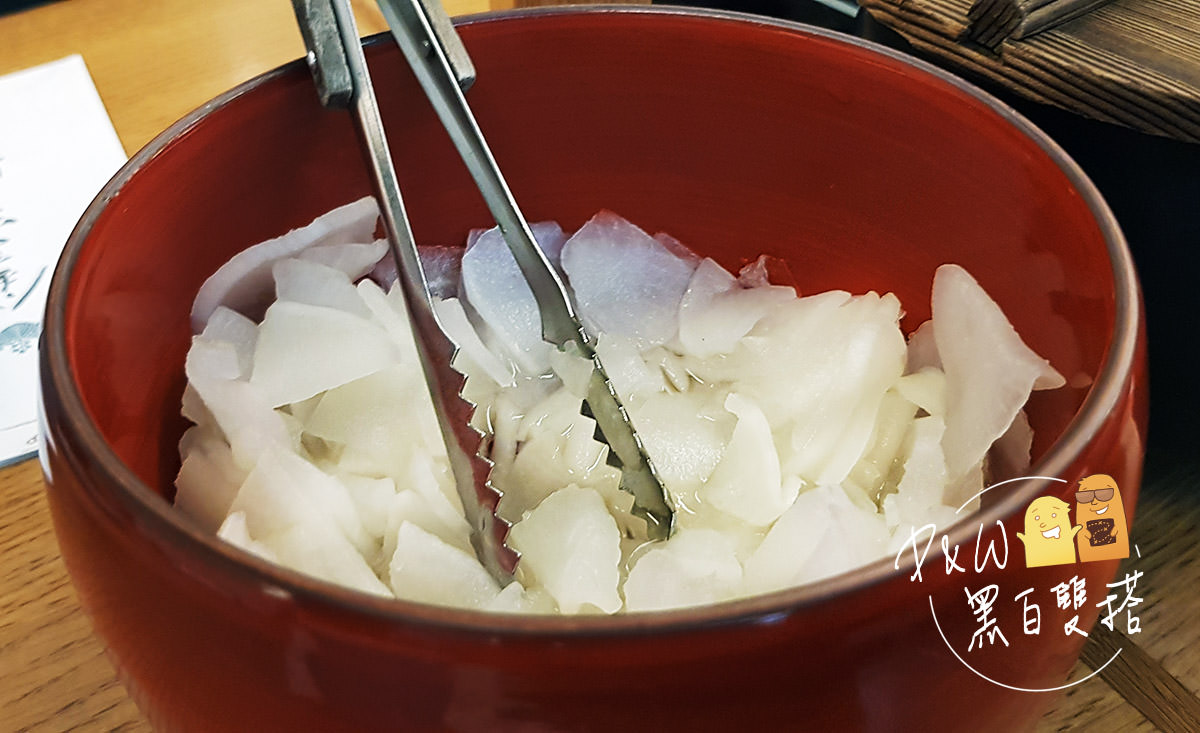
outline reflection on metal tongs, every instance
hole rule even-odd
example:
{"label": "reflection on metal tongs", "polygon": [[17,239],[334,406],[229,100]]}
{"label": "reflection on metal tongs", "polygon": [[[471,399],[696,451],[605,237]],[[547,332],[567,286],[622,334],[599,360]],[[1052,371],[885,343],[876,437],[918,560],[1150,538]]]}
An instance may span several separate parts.
{"label": "reflection on metal tongs", "polygon": [[[485,566],[502,584],[512,577],[518,557],[504,543],[509,526],[495,514],[500,494],[488,482],[491,463],[479,455],[482,437],[469,425],[473,407],[460,396],[463,378],[449,366],[453,346],[438,325],[401,196],[361,44],[348,0],[292,0],[308,51],[308,59],[323,106],[352,110],[380,206],[384,225],[398,268],[425,375],[478,555]],[[462,92],[474,81],[474,68],[458,36],[437,0],[379,0],[381,8],[402,51],[472,175],[534,295],[540,311],[544,339],[562,349],[574,351],[592,360],[594,367],[584,407],[597,423],[596,438],[608,444],[609,463],[622,469],[621,487],[634,496],[634,513],[646,520],[649,538],[666,539],[674,519],[663,488],[619,400],[569,302],[564,285],[538,246],[481,134]]]}

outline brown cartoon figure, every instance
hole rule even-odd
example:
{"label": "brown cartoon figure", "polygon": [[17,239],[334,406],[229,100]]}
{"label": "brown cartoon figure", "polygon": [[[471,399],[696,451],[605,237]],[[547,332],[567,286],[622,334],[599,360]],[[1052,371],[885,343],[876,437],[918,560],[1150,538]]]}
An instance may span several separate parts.
{"label": "brown cartoon figure", "polygon": [[1102,474],[1096,474],[1081,479],[1076,495],[1076,521],[1082,528],[1077,537],[1080,562],[1127,558],[1130,552],[1126,518],[1119,488],[1112,477]]}

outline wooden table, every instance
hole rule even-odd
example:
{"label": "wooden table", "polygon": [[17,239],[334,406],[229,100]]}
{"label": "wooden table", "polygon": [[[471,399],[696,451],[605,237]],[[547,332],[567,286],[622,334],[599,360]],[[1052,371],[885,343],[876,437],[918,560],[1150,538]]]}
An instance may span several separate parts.
{"label": "wooden table", "polygon": [[[0,18],[0,74],[81,52],[127,152],[134,152],[172,122],[211,97],[256,74],[302,54],[303,48],[287,3],[275,0],[210,0],[200,3],[177,0],[71,0]],[[77,730],[142,731],[148,727],[122,688],[82,612],[58,553],[36,460],[0,469],[0,732]],[[1150,730],[1157,726],[1170,728],[1180,713],[1194,708],[1200,676],[1200,625],[1189,622],[1200,604],[1200,551],[1191,531],[1200,519],[1200,484],[1195,471],[1166,472],[1148,484],[1132,535],[1144,554],[1137,567],[1145,573],[1141,635],[1106,639],[1124,648],[1121,665],[1110,665],[1104,677],[1073,688],[1044,720],[1046,730],[1103,726],[1110,730]],[[363,34],[383,29],[383,21],[370,1],[354,0]],[[464,13],[509,6],[503,0],[447,0],[451,13]],[[1176,696],[1172,704],[1144,693],[1151,688]],[[1093,644],[1084,661],[1103,653],[1099,644]],[[1131,701],[1152,713],[1149,720]],[[1088,672],[1083,661],[1077,674]]]}
{"label": "wooden table", "polygon": [[969,12],[974,0],[858,0],[877,19],[901,33],[914,47],[961,69],[1003,85],[1032,100],[1053,104],[1081,115],[1180,140],[1200,143],[1200,5],[1193,0],[1117,0],[1045,32],[1024,38],[1005,40],[994,48],[972,42]]}

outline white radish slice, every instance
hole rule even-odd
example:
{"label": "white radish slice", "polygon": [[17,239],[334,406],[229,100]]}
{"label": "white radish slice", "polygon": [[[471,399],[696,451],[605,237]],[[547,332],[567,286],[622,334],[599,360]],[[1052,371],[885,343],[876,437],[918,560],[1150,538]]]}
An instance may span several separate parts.
{"label": "white radish slice", "polygon": [[445,298],[459,295],[461,288],[461,277],[462,259],[465,251],[463,247],[447,246],[429,246],[417,248],[428,290],[434,297]]}
{"label": "white radish slice", "polygon": [[1007,429],[1034,389],[1056,387],[1066,383],[1062,376],[1023,342],[996,303],[962,267],[944,264],[934,274],[932,302],[934,335],[946,376],[946,431],[943,441],[949,478],[955,482],[983,458],[989,448]]}
{"label": "white radish slice", "polygon": [[295,258],[326,266],[344,273],[351,282],[356,281],[372,271],[388,252],[387,240],[379,239],[369,243],[350,242],[351,243],[314,246],[299,252]]}
{"label": "white radish slice", "polygon": [[385,294],[378,284],[367,278],[357,283],[356,287],[361,298],[371,312],[374,322],[385,330],[398,350],[397,361],[403,364],[419,364],[415,337],[403,297],[402,287],[394,286]]}
{"label": "white radish slice", "polygon": [[447,544],[466,552],[474,553],[469,536],[469,527],[461,516],[455,518],[448,523],[418,492],[406,488],[394,495],[384,515],[386,526],[382,548],[382,555],[389,563],[395,552],[397,533],[402,524],[410,523],[435,536]]}
{"label": "white radish slice", "polygon": [[209,417],[230,445],[235,462],[243,470],[248,471],[254,466],[260,452],[268,448],[291,449],[293,441],[282,415],[273,410],[257,389],[247,382],[238,378],[240,371],[237,349],[233,344],[223,341],[213,341],[200,336],[194,338],[185,361],[185,372],[189,380],[190,394],[195,395],[201,404],[190,406],[185,402],[188,413],[202,412],[202,417]]}
{"label": "white radish slice", "polygon": [[598,489],[619,481],[619,474],[605,463],[607,447],[593,439],[595,422],[580,413],[581,400],[565,389],[561,389],[529,412],[521,420],[513,437],[523,445],[504,475],[503,485],[507,488],[502,495],[500,507],[502,516],[519,519],[524,512],[536,506],[552,493],[569,483]]}
{"label": "white radish slice", "polygon": [[231,447],[235,463],[244,470],[250,470],[256,463],[260,454],[265,450],[295,450],[295,442],[283,415],[273,409],[250,383],[238,380],[218,380],[207,383],[193,383]]}
{"label": "white radish slice", "polygon": [[725,409],[738,418],[730,439],[718,463],[701,490],[699,497],[717,508],[754,526],[766,526],[779,517],[796,499],[798,486],[791,483],[785,484],[782,480],[779,460],[771,430],[762,412],[753,401],[732,392],[725,400]]}
{"label": "white radish slice", "polygon": [[296,525],[329,525],[356,550],[365,552],[374,546],[364,526],[348,490],[336,477],[327,474],[294,452],[279,450],[266,450],[260,456],[258,462],[249,473],[231,504],[230,511],[245,511],[250,534],[261,542]]}
{"label": "white radish slice", "polygon": [[442,451],[436,460],[432,452],[417,452],[410,463],[407,472],[401,479],[405,487],[414,491],[423,498],[432,512],[443,524],[465,540],[469,534],[469,526],[466,522],[460,496],[455,487],[448,460]]}
{"label": "white radish slice", "polygon": [[904,473],[898,485],[896,494],[884,500],[893,502],[894,508],[888,512],[889,523],[921,525],[935,507],[943,504],[943,490],[947,481],[947,472],[942,447],[945,425],[941,417],[927,416],[913,421],[905,453],[903,457]]}
{"label": "white radish slice", "polygon": [[652,238],[659,243],[668,251],[677,257],[688,262],[694,268],[699,262],[701,258],[692,251],[678,239],[664,232],[658,232]]}
{"label": "white radish slice", "polygon": [[299,422],[302,427],[308,421],[318,405],[323,395],[319,394],[307,399],[286,405],[286,411]]}
{"label": "white radish slice", "polygon": [[852,470],[843,485],[859,487],[869,497],[878,497],[881,491],[894,485],[891,479],[899,462],[898,455],[904,446],[918,407],[894,389],[888,391],[881,402],[869,448]]}
{"label": "white radish slice", "polygon": [[279,563],[279,559],[272,550],[262,543],[256,541],[251,538],[247,527],[245,513],[240,510],[229,514],[215,531],[216,535],[221,539],[241,549],[270,562]]}
{"label": "white radish slice", "polygon": [[604,334],[599,337],[595,347],[596,354],[602,364],[614,389],[627,407],[648,396],[662,392],[666,385],[666,377],[662,370],[646,362],[641,353],[634,339],[626,336]]}
{"label": "white radish slice", "polygon": [[755,288],[775,285],[786,286],[794,295],[798,296],[798,292],[792,282],[772,282],[771,264],[782,268],[783,272],[778,274],[786,274],[786,279],[790,281],[791,274],[786,262],[772,256],[764,254],[758,257],[755,261],[746,265],[739,270],[737,277],[738,283],[744,288]]}
{"label": "white radish slice", "polygon": [[[842,431],[828,446],[828,453],[820,470],[812,473],[817,483],[841,484],[868,449],[878,418],[879,409],[886,391],[886,383],[881,381],[871,385],[870,391],[865,391],[864,398],[855,403],[844,422]],[[789,464],[790,472],[803,473],[796,464]],[[792,438],[794,446],[800,432],[793,432]]]}
{"label": "white radish slice", "polygon": [[686,357],[682,360],[684,368],[698,381],[708,384],[736,383],[740,391],[756,399],[773,427],[781,426],[803,413],[818,397],[812,390],[822,386],[810,382],[834,378],[829,362],[836,360],[837,350],[846,338],[843,309],[853,301],[852,295],[841,291],[830,291],[788,302],[761,320],[731,354],[705,359]]}
{"label": "white radish slice", "polygon": [[764,336],[775,344],[765,349],[759,358],[770,361],[756,368],[766,375],[750,382],[743,391],[763,409],[774,428],[790,422],[790,450],[781,454],[783,470],[814,483],[840,483],[867,449],[881,399],[903,370],[905,345],[897,325],[900,305],[894,296],[870,293],[841,301],[814,296],[797,301],[806,307],[793,310],[792,317],[776,321]]}
{"label": "white radish slice", "polygon": [[791,288],[769,285],[751,288],[742,287],[731,274],[711,259],[706,258],[697,265],[680,303],[678,340],[685,352],[703,358],[731,352],[739,342],[763,316],[783,303],[795,299],[795,293]]}
{"label": "white radish slice", "polygon": [[[469,375],[481,374],[492,380],[498,385],[506,387],[514,385],[516,372],[511,362],[507,363],[494,353],[486,346],[469,320],[459,299],[453,297],[442,300],[433,299],[433,310],[440,325],[446,334],[459,350],[455,358],[455,366]],[[464,356],[469,362],[460,363]]]}
{"label": "white radish slice", "polygon": [[658,544],[640,557],[630,571],[623,588],[626,611],[649,611],[709,604],[733,597],[742,581],[742,568],[736,556],[733,542],[726,534],[706,529],[678,530],[668,542]]}
{"label": "white radish slice", "polygon": [[751,593],[772,591],[809,582],[840,573],[884,556],[890,536],[882,516],[871,510],[854,504],[840,486],[824,485],[801,493],[794,504],[774,524],[762,543],[745,564],[746,588]]}
{"label": "white radish slice", "polygon": [[521,556],[519,569],[552,595],[563,614],[574,614],[593,609],[612,614],[621,608],[622,600],[617,590],[620,577],[619,565],[621,558],[620,533],[601,496],[593,490],[571,485],[549,496],[523,519],[512,527],[507,541]]}
{"label": "white radish slice", "polygon": [[[468,248],[462,258],[462,286],[467,300],[495,335],[497,349],[505,350],[526,374],[540,374],[548,370],[547,347],[543,340],[540,313],[532,293],[499,229],[493,228],[482,233]],[[552,265],[556,265],[565,237],[560,227],[552,221],[530,225],[535,240]]]}
{"label": "white radish slice", "polygon": [[412,601],[469,608],[481,608],[494,601],[501,590],[496,582],[473,555],[449,544],[412,523],[404,522],[398,527],[396,548],[389,566],[389,582],[396,597]]}
{"label": "white radish slice", "polygon": [[[524,409],[514,406],[513,413],[517,420],[514,440],[526,443],[533,442],[535,437],[544,436],[556,438],[565,435],[575,425],[580,413],[582,399],[567,389],[561,387]],[[505,401],[513,405],[514,400],[505,393]]]}
{"label": "white radish slice", "polygon": [[321,520],[292,525],[280,532],[263,538],[254,537],[278,558],[279,563],[316,578],[366,593],[389,598],[394,596],[389,588],[380,580],[359,551],[338,532],[337,528]]}
{"label": "white radish slice", "polygon": [[[579,414],[577,425],[570,428],[567,436],[539,436],[538,440],[526,443],[516,455],[511,467],[504,475],[504,487],[500,508],[503,517],[517,518],[563,486],[564,480],[591,488],[606,481],[619,481],[619,473],[605,463],[608,448],[592,438],[593,422]],[[583,440],[571,440],[576,436],[581,436]],[[589,452],[585,457],[580,448]],[[568,457],[568,453],[575,453],[574,458]]]}
{"label": "white radish slice", "polygon": [[641,348],[667,343],[677,334],[679,304],[695,266],[693,262],[678,256],[634,225],[611,212],[603,211],[591,219],[565,243],[562,254],[562,265],[569,279],[582,322],[591,332],[632,338]]}
{"label": "white radish slice", "polygon": [[579,355],[575,350],[566,350],[552,349],[549,355],[549,360],[552,372],[561,380],[565,389],[582,399],[586,397],[587,393],[595,367],[592,360]]}
{"label": "white radish slice", "polygon": [[560,459],[570,480],[582,486],[591,486],[593,474],[597,474],[602,477],[609,474],[606,459],[609,450],[605,445],[595,439],[596,424],[594,419],[580,414],[562,437],[560,452]]}
{"label": "white radish slice", "polygon": [[212,312],[222,304],[254,319],[271,299],[271,269],[275,261],[292,256],[309,247],[372,241],[379,213],[375,199],[366,197],[320,216],[307,226],[253,246],[236,254],[203,283],[193,303],[191,321],[194,333],[202,331]]}
{"label": "white radish slice", "polygon": [[883,517],[874,507],[856,504],[841,487],[831,486],[826,490],[830,493],[832,523],[823,535],[821,544],[814,553],[806,570],[806,583],[851,570],[883,557],[886,553],[890,535]]}
{"label": "white radish slice", "polygon": [[500,613],[543,614],[555,613],[556,609],[553,599],[547,594],[539,589],[526,589],[520,582],[514,581],[503,588],[497,596],[485,606],[484,610]]}
{"label": "white radish slice", "polygon": [[918,406],[930,415],[944,416],[946,409],[946,377],[939,367],[925,366],[916,371],[904,375],[896,382],[895,389],[906,399]]}
{"label": "white radish slice", "polygon": [[201,384],[222,380],[235,380],[240,378],[242,370],[236,345],[228,341],[212,339],[202,335],[192,337],[192,344],[185,358],[185,374],[190,383]]}
{"label": "white radish slice", "polygon": [[190,427],[185,431],[178,444],[181,457],[185,457],[202,443],[210,440],[224,443],[228,447],[224,437],[214,421],[202,424],[197,424]]}
{"label": "white radish slice", "polygon": [[981,503],[980,493],[984,487],[984,465],[986,461],[986,457],[971,467],[958,479],[947,484],[943,493],[945,503],[956,508],[962,506],[964,517],[978,510]]}
{"label": "white radish slice", "polygon": [[181,441],[180,450],[183,457],[181,466],[175,482],[176,488],[175,505],[195,521],[203,529],[211,532],[219,528],[247,474],[234,460],[231,449],[222,437],[205,428],[194,426],[187,431]]}
{"label": "white radish slice", "polygon": [[393,364],[371,374],[326,391],[304,426],[307,433],[344,446],[337,465],[341,471],[380,476],[403,476],[415,454],[435,450],[444,453],[435,421],[419,372],[411,366]]}
{"label": "white radish slice", "polygon": [[942,364],[935,339],[934,328],[932,320],[926,320],[908,337],[906,374],[912,374],[930,368],[942,370]]}
{"label": "white radish slice", "polygon": [[696,504],[693,495],[710,476],[721,460],[734,428],[734,416],[724,408],[721,393],[696,391],[683,394],[657,393],[631,411],[633,422],[659,474],[675,501],[687,505]]}
{"label": "white radish slice", "polygon": [[250,381],[273,407],[301,401],[382,369],[397,360],[397,350],[384,331],[367,320],[337,309],[279,300],[269,308],[260,329],[255,351],[254,368]]}
{"label": "white radish slice", "polygon": [[215,419],[205,404],[194,386],[189,382],[185,387],[181,399],[181,415],[197,425],[206,425],[215,424]]}
{"label": "white radish slice", "polygon": [[286,258],[275,263],[272,270],[275,283],[277,300],[327,307],[343,311],[367,319],[371,313],[346,274],[334,268],[315,262],[294,258]]}
{"label": "white radish slice", "polygon": [[832,522],[830,491],[827,487],[818,487],[800,493],[795,501],[772,526],[760,545],[744,563],[745,588],[748,594],[768,592],[800,584],[804,577],[803,572],[821,542],[823,535]]}
{"label": "white radish slice", "polygon": [[[440,298],[457,297],[461,295],[461,264],[464,248],[459,246],[422,246],[418,245],[418,255],[427,289],[433,297]],[[391,289],[398,279],[398,272],[395,258],[389,254],[379,259],[375,266],[368,274],[371,279],[386,291]]]}
{"label": "white radish slice", "polygon": [[355,507],[364,529],[373,541],[381,541],[387,530],[388,512],[397,492],[395,481],[389,477],[378,478],[348,473],[338,475],[338,478],[346,488],[351,500]]}
{"label": "white radish slice", "polygon": [[989,454],[988,468],[992,479],[1002,479],[1020,476],[1030,469],[1033,432],[1025,412],[1021,410],[1017,414],[1008,429],[993,445]]}
{"label": "white radish slice", "polygon": [[257,324],[239,313],[224,307],[218,307],[212,314],[201,335],[206,339],[228,342],[234,346],[237,355],[238,367],[237,379],[248,379],[253,365],[253,355],[257,337]]}
{"label": "white radish slice", "polygon": [[[735,555],[743,564],[761,543],[768,528],[753,526],[708,504],[699,504],[697,508],[687,507],[677,512],[675,530],[679,532],[704,529],[719,532],[731,542]],[[785,476],[783,480],[799,488],[803,484],[795,477]]]}

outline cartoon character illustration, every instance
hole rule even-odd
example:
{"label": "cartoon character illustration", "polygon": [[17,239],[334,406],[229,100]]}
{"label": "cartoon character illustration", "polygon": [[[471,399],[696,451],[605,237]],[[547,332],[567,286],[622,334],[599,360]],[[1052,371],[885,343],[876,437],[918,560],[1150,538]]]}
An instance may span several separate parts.
{"label": "cartoon character illustration", "polygon": [[1072,526],[1069,517],[1070,504],[1055,497],[1045,496],[1035,499],[1028,507],[1025,514],[1025,533],[1015,533],[1025,546],[1027,568],[1074,563],[1076,559],[1074,537],[1080,530],[1080,526]]}
{"label": "cartoon character illustration", "polygon": [[1081,479],[1076,495],[1076,520],[1083,527],[1078,537],[1079,561],[1084,562],[1126,558],[1130,553],[1127,522],[1120,491],[1114,479],[1110,475],[1096,474]]}

